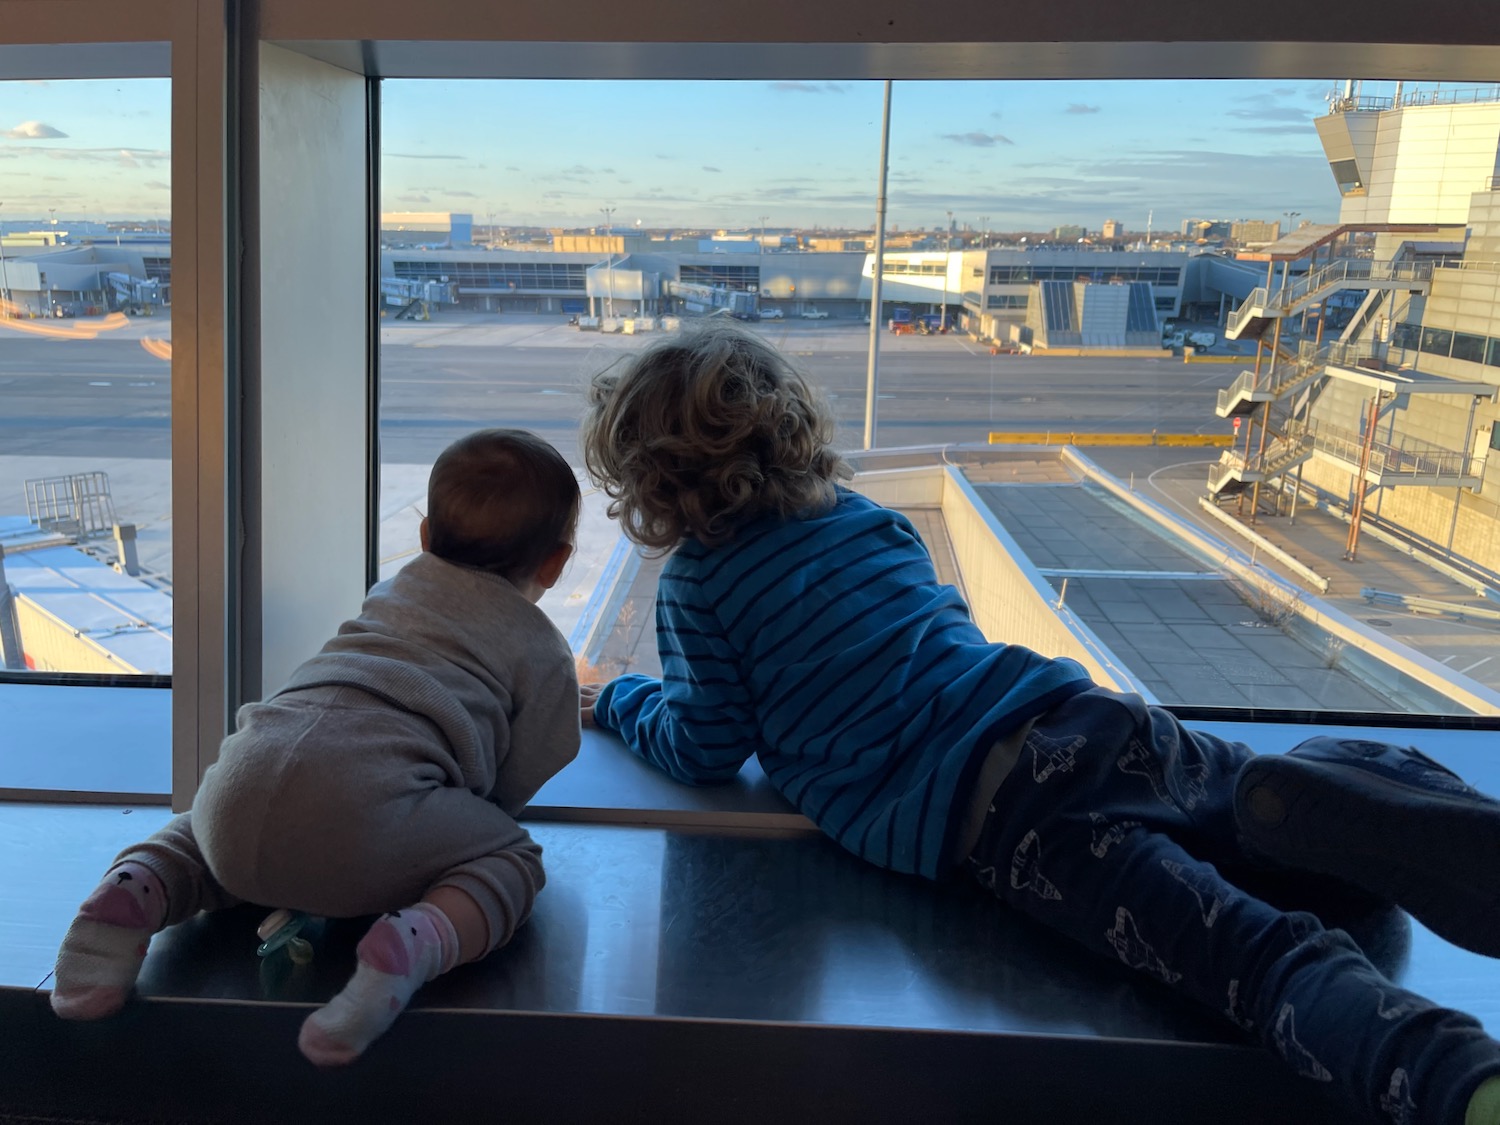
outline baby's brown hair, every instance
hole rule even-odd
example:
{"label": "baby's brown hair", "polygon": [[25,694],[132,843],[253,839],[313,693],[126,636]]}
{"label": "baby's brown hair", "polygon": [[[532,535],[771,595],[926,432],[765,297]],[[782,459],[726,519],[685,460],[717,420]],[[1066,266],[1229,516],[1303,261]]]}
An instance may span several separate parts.
{"label": "baby's brown hair", "polygon": [[428,483],[427,550],[449,562],[495,573],[514,582],[530,578],[558,547],[572,543],[580,504],[580,490],[573,470],[553,446],[527,431],[495,428],[477,431],[455,441],[437,458]]}
{"label": "baby's brown hair", "polygon": [[581,437],[585,464],[592,479],[612,498],[609,511],[633,542],[663,551],[690,537],[712,547],[728,541],[746,524],[767,514],[787,518],[820,514],[834,505],[836,479],[851,473],[831,444],[836,426],[829,406],[782,354],[757,335],[719,319],[686,330],[593,377]]}

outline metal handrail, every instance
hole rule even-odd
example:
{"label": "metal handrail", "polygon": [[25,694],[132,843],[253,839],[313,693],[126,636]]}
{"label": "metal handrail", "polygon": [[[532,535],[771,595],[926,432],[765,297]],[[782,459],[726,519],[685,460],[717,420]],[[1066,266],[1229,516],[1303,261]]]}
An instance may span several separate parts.
{"label": "metal handrail", "polygon": [[[1381,476],[1395,474],[1465,478],[1477,475],[1473,457],[1467,453],[1401,437],[1398,443],[1376,440],[1369,442],[1369,468]],[[1313,420],[1306,428],[1317,449],[1350,463],[1359,464],[1366,439],[1360,433]]]}
{"label": "metal handrail", "polygon": [[[1310,299],[1325,290],[1355,287],[1361,282],[1413,282],[1430,281],[1435,270],[1441,268],[1481,268],[1481,263],[1464,264],[1461,258],[1408,261],[1398,258],[1383,262],[1354,258],[1343,258],[1288,282],[1272,292],[1266,287],[1256,287],[1230,317],[1229,335],[1236,337],[1256,314],[1256,310],[1275,309],[1279,315],[1287,315],[1292,307]],[[1487,263],[1490,269],[1500,272],[1500,263]]]}
{"label": "metal handrail", "polygon": [[1398,103],[1394,97],[1335,97],[1330,104],[1330,114],[1379,111],[1416,106],[1471,104],[1500,101],[1500,87],[1488,85],[1475,87],[1444,90],[1413,90],[1403,95]]}

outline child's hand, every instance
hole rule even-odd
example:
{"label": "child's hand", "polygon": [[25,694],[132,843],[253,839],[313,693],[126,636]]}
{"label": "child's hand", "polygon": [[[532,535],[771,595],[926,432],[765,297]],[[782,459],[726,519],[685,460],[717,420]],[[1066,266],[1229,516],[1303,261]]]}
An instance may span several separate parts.
{"label": "child's hand", "polygon": [[605,685],[601,683],[586,683],[580,685],[580,716],[581,724],[586,727],[595,725],[593,714],[595,704],[600,693]]}

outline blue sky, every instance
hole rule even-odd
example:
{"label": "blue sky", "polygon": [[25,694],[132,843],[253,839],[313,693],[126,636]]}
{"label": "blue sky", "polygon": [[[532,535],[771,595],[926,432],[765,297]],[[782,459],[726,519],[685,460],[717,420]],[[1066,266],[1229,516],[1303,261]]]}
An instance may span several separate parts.
{"label": "blue sky", "polygon": [[166,79],[0,82],[0,219],[9,225],[26,218],[48,219],[53,208],[57,219],[168,218],[170,205],[170,128],[169,83]]}
{"label": "blue sky", "polygon": [[[382,187],[386,210],[468,210],[477,219],[544,225],[602,224],[601,207],[615,206],[614,225],[755,226],[872,226],[877,184],[882,86],[873,82],[388,82],[384,89]],[[1155,229],[1176,229],[1185,216],[1276,218],[1289,209],[1313,220],[1336,220],[1338,196],[1312,124],[1334,82],[1310,80],[1294,82],[905,82],[894,85],[887,221],[901,228],[942,226],[950,209],[957,224],[996,230],[1043,230],[1065,222],[1097,228],[1108,217],[1142,230],[1153,210]]]}
{"label": "blue sky", "polygon": [[[614,207],[614,226],[695,226],[870,227],[874,218],[882,88],[875,82],[760,82],[395,81],[384,84],[382,186],[385,210],[469,210],[478,222],[573,226],[603,224],[600,207]],[[1314,222],[1337,219],[1338,198],[1311,121],[1324,111],[1334,80],[1295,81],[897,82],[893,99],[888,221],[892,228],[939,227],[951,210],[957,225],[995,230],[1042,230],[1070,222],[1096,229],[1108,217],[1135,229],[1176,230],[1184,217],[1274,219],[1291,210]],[[0,220],[28,217],[151,219],[168,214],[169,86],[165,80],[0,83]]]}

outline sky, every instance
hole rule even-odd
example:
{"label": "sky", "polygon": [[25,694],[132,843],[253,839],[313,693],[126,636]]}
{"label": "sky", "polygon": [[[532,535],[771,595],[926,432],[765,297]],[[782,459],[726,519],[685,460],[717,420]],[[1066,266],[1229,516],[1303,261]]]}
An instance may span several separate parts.
{"label": "sky", "polygon": [[[464,211],[481,224],[552,226],[792,228],[873,227],[877,197],[883,84],[876,82],[387,81],[383,87],[382,198],[385,211]],[[1326,110],[1334,79],[1291,81],[897,82],[892,95],[887,229],[941,228],[951,215],[958,230],[1039,231],[1070,223],[1096,230],[1111,217],[1132,230],[1176,231],[1185,217],[1337,220],[1339,198],[1311,121]],[[0,219],[157,219],[169,215],[169,82],[146,80],[0,82]],[[1365,94],[1388,93],[1384,83],[1365,83]]]}

